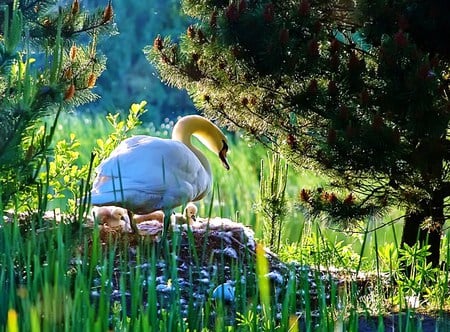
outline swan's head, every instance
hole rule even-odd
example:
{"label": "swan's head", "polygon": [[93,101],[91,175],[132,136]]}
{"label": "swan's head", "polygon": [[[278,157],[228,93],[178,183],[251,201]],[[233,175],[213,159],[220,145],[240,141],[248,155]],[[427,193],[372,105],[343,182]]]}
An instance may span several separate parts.
{"label": "swan's head", "polygon": [[218,131],[213,131],[209,133],[199,132],[194,132],[193,135],[199,139],[206,147],[213,152],[218,154],[219,158],[221,161],[223,166],[229,171],[230,167],[227,158],[228,147],[227,140],[226,136],[220,131],[220,129],[213,125]]}
{"label": "swan's head", "polygon": [[218,154],[219,158],[226,169],[229,170],[230,168],[227,158],[228,147],[227,138],[219,128],[209,120],[203,117],[196,115],[190,115],[182,118],[177,122],[173,130],[172,138],[182,141],[186,144],[190,144],[190,135],[197,137],[203,145],[204,144],[211,151]]}

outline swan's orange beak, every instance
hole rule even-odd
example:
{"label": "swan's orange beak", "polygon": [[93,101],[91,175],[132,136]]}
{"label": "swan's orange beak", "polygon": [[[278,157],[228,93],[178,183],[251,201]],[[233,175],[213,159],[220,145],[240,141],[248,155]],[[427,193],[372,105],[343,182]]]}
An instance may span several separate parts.
{"label": "swan's orange beak", "polygon": [[223,142],[223,148],[221,149],[219,153],[219,157],[222,162],[223,166],[228,170],[230,169],[230,167],[227,160],[226,155],[228,150],[228,146],[226,142],[224,140]]}

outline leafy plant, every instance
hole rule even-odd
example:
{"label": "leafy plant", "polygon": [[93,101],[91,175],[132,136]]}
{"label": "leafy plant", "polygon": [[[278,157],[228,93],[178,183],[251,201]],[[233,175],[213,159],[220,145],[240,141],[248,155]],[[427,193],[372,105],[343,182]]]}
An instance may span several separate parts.
{"label": "leafy plant", "polygon": [[263,214],[265,220],[264,225],[265,237],[267,241],[269,248],[275,252],[279,252],[282,240],[283,223],[287,213],[286,191],[288,170],[287,164],[282,162],[280,154],[272,154],[272,158],[269,161],[268,174],[266,174],[266,170],[264,166],[264,161],[261,159],[260,192],[260,201],[257,206],[259,211]]}
{"label": "leafy plant", "polygon": [[131,105],[126,119],[121,119],[122,115],[120,113],[112,114],[110,113],[105,117],[114,130],[108,136],[106,140],[100,139],[102,138],[97,139],[97,147],[93,149],[95,154],[98,158],[98,161],[105,159],[120,143],[130,135],[131,131],[135,130],[141,123],[140,117],[148,111],[144,108],[147,104],[146,100],[139,103],[140,104],[135,103]]}
{"label": "leafy plant", "polygon": [[388,271],[392,274],[394,274],[400,270],[399,253],[397,247],[396,249],[396,244],[392,243],[386,243],[378,248],[378,254],[380,262],[380,267],[382,271]]}
{"label": "leafy plant", "polygon": [[63,139],[55,143],[54,154],[54,158],[48,162],[48,168],[40,173],[40,178],[43,183],[48,183],[48,190],[47,199],[52,207],[60,206],[62,204],[57,204],[58,199],[65,203],[65,212],[70,214],[76,212],[80,203],[78,199],[86,195],[87,192],[79,189],[87,186],[93,168],[99,164],[101,160],[107,157],[111,152],[122,140],[128,137],[133,130],[141,123],[140,118],[147,110],[145,108],[147,102],[143,101],[138,104],[132,104],[126,119],[121,119],[121,114],[107,114],[106,119],[112,130],[106,139],[98,138],[91,156],[91,163],[85,164],[80,162],[80,153],[81,143],[74,133],[70,133],[69,139]]}
{"label": "leafy plant", "polygon": [[89,165],[86,165],[80,168],[77,164],[80,154],[78,150],[80,143],[73,133],[70,136],[69,140],[63,140],[56,142],[54,149],[54,156],[53,160],[49,162],[47,171],[40,174],[41,181],[44,182],[48,181],[49,187],[49,192],[47,195],[47,200],[54,205],[58,199],[65,199],[68,204],[66,212],[74,212],[76,209],[76,198],[80,196],[80,181],[81,179],[88,183],[89,169]]}
{"label": "leafy plant", "polygon": [[75,105],[79,105],[96,99],[97,95],[92,92],[97,79],[105,67],[105,58],[96,52],[97,42],[100,36],[113,33],[113,10],[110,2],[103,8],[90,13],[82,8],[78,0],[56,10],[56,1],[21,1],[0,1],[1,8],[0,17],[0,138],[0,190],[2,207],[14,204],[16,208],[23,207],[22,200],[26,201],[31,192],[36,193],[36,187],[45,187],[45,183],[38,184],[41,168],[46,168],[56,126],[60,113]]}
{"label": "leafy plant", "polygon": [[[400,261],[403,261],[407,273],[397,275],[397,282],[399,289],[399,297],[400,305],[414,308],[420,305],[419,301],[422,301],[425,293],[428,293],[427,296],[430,300],[438,293],[442,296],[446,296],[442,292],[442,283],[439,287],[438,281],[440,272],[438,268],[433,267],[431,263],[427,262],[426,257],[430,255],[429,246],[421,246],[417,243],[411,247],[405,244],[404,248],[399,248]],[[430,291],[433,287],[434,291]]]}

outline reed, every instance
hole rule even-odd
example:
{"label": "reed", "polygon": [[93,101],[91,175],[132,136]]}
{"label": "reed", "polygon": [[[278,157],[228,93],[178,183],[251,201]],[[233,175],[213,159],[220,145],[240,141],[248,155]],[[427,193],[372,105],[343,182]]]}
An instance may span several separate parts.
{"label": "reed", "polygon": [[[414,274],[401,279],[398,269],[398,248],[393,244],[396,228],[345,236],[324,226],[316,220],[305,219],[292,203],[306,182],[311,183],[311,176],[289,170],[285,191],[286,213],[280,239],[280,256],[283,268],[282,282],[270,277],[271,257],[258,246],[256,253],[246,250],[239,253],[239,259],[232,260],[224,255],[212,255],[206,241],[201,243],[192,231],[188,230],[184,239],[179,232],[172,232],[164,249],[147,238],[132,242],[127,237],[103,239],[98,228],[88,229],[84,226],[83,213],[75,213],[71,222],[44,219],[39,215],[32,218],[29,224],[21,224],[17,214],[10,221],[0,218],[0,283],[3,287],[0,299],[0,326],[7,331],[78,331],[82,330],[101,331],[109,330],[122,331],[358,331],[363,321],[379,331],[384,331],[388,304],[404,313],[392,317],[401,331],[422,331],[422,322],[407,301],[413,289],[421,295],[421,310],[437,309],[443,318],[448,305],[448,273],[428,270],[423,264],[423,254],[411,249],[410,258]],[[230,151],[231,172],[223,172],[220,165],[212,164],[215,180],[214,192],[200,204],[200,215],[225,217],[240,221],[252,227],[263,244],[264,217],[254,209],[259,197],[261,158],[268,162],[266,150],[242,137],[231,138]],[[102,119],[63,118],[55,134],[60,140],[72,132],[80,141],[80,159],[74,163],[86,164],[97,140],[112,131]],[[355,280],[336,282],[335,265],[341,268],[338,274],[342,278],[369,271],[375,275],[372,286],[364,288]],[[233,280],[234,298],[230,302],[213,296],[214,287]],[[180,270],[180,259],[188,254],[190,258],[187,270]],[[446,237],[443,250],[449,267],[450,247]],[[381,221],[374,220],[366,224],[368,231]],[[94,130],[85,131],[86,121],[92,121]],[[389,275],[387,286],[380,283],[386,271]],[[442,318],[435,326],[447,328],[446,321]],[[65,201],[59,199],[57,208],[65,209]],[[85,195],[86,188],[81,186],[79,196]],[[6,212],[0,208],[0,217],[6,216]]]}

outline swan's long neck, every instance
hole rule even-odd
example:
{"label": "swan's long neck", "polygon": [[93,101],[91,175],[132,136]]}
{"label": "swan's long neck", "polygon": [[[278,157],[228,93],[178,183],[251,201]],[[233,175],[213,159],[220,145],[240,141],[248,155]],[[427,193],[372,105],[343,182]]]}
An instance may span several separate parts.
{"label": "swan's long neck", "polygon": [[207,129],[209,122],[202,117],[193,115],[194,116],[188,116],[181,119],[176,124],[173,129],[172,135],[172,139],[179,141],[185,144],[197,157],[205,169],[207,173],[211,176],[211,168],[209,163],[205,155],[197,148],[192,144],[191,139],[192,135],[196,135],[197,134],[203,138],[207,138]]}

